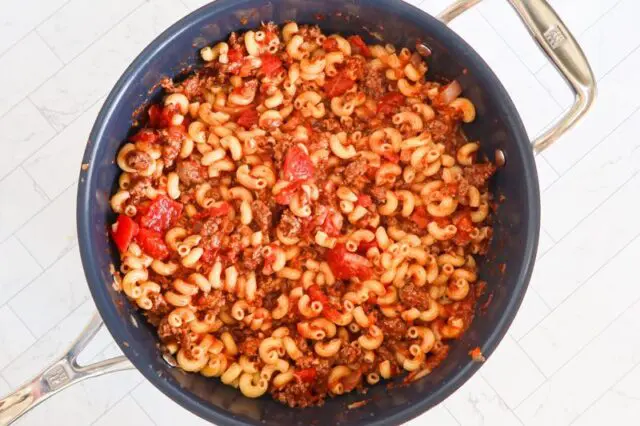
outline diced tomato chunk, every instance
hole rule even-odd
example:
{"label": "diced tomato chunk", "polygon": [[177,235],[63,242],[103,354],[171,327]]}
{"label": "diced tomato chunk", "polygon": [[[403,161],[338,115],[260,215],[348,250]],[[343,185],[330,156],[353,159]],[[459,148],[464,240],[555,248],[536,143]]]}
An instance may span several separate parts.
{"label": "diced tomato chunk", "polygon": [[270,53],[265,53],[260,56],[261,60],[261,72],[267,76],[273,76],[277,74],[282,68],[282,61],[276,56]]}
{"label": "diced tomato chunk", "polygon": [[112,229],[112,237],[120,252],[125,252],[135,236],[139,233],[139,226],[134,220],[127,216],[122,214],[118,216],[114,229]]}
{"label": "diced tomato chunk", "polygon": [[414,209],[414,211],[410,217],[411,220],[416,223],[416,225],[422,229],[426,229],[428,225],[429,221],[429,216],[424,207],[423,206],[419,206]]}
{"label": "diced tomato chunk", "polygon": [[356,277],[360,279],[367,279],[371,276],[372,266],[367,258],[355,253],[349,252],[346,248],[345,244],[341,243],[335,246],[334,248],[327,251],[327,261],[335,277],[339,279],[347,279]]}
{"label": "diced tomato chunk", "polygon": [[364,194],[360,194],[356,197],[358,198],[357,203],[359,205],[363,207],[367,208],[373,204],[372,198],[368,195]]}
{"label": "diced tomato chunk", "polygon": [[395,164],[398,164],[400,161],[400,156],[397,154],[392,152],[386,151],[380,155],[386,160]]}
{"label": "diced tomato chunk", "polygon": [[316,368],[312,367],[310,368],[295,371],[294,374],[297,378],[299,380],[302,382],[310,383],[314,381],[316,377],[317,373]]}
{"label": "diced tomato chunk", "polygon": [[461,214],[454,217],[453,222],[459,230],[463,231],[468,233],[472,231],[474,227],[469,213],[466,212]]}
{"label": "diced tomato chunk", "polygon": [[345,93],[355,85],[355,81],[349,78],[344,69],[334,77],[327,80],[324,86],[324,90],[328,97],[330,98],[343,95]]}
{"label": "diced tomato chunk", "polygon": [[165,195],[160,195],[145,209],[141,212],[140,219],[140,225],[153,231],[158,232],[164,231],[171,227],[178,219],[182,213],[183,205],[180,203],[172,200]]}
{"label": "diced tomato chunk", "polygon": [[208,249],[205,249],[200,259],[200,261],[206,264],[212,264],[216,258],[217,254],[218,254],[218,250],[210,249],[206,248]]}
{"label": "diced tomato chunk", "polygon": [[247,129],[258,123],[258,112],[254,109],[247,109],[240,113],[236,121],[238,125],[239,125]]}
{"label": "diced tomato chunk", "polygon": [[225,201],[213,207],[204,210],[196,215],[195,214],[195,218],[200,219],[211,217],[218,217],[227,215],[232,209],[231,204]]}
{"label": "diced tomato chunk", "polygon": [[293,182],[287,186],[282,189],[274,198],[277,203],[283,205],[289,205],[293,197],[301,185],[297,182]]}
{"label": "diced tomato chunk", "polygon": [[128,139],[132,142],[136,142],[155,143],[158,141],[158,136],[153,129],[144,128],[140,130],[135,134]]}
{"label": "diced tomato chunk", "polygon": [[330,52],[339,50],[338,44],[336,39],[334,38],[326,38],[323,43],[322,47],[326,52]]}
{"label": "diced tomato chunk", "polygon": [[148,126],[155,128],[165,128],[170,126],[172,121],[173,116],[179,112],[179,106],[173,104],[162,107],[160,105],[154,104],[149,108],[148,113],[149,117]]}
{"label": "diced tomato chunk", "polygon": [[229,50],[229,51],[227,55],[228,57],[229,64],[241,61],[243,58],[243,54],[241,49],[237,48]]}
{"label": "diced tomato chunk", "polygon": [[288,150],[284,160],[283,173],[284,179],[292,182],[304,180],[311,178],[315,171],[313,163],[308,155],[299,145],[295,145]]}
{"label": "diced tomato chunk", "polygon": [[318,285],[314,284],[307,289],[307,293],[308,293],[311,300],[314,301],[319,301],[324,306],[328,305],[329,301],[327,295],[323,292],[322,291]]}
{"label": "diced tomato chunk", "polygon": [[144,252],[155,259],[162,260],[169,256],[169,251],[164,241],[162,234],[146,228],[140,228],[136,238],[136,240]]}
{"label": "diced tomato chunk", "polygon": [[322,311],[322,316],[333,322],[338,322],[341,318],[342,316],[340,312],[336,309],[332,307],[324,307]]}
{"label": "diced tomato chunk", "polygon": [[352,49],[356,51],[351,53],[360,54],[366,57],[370,57],[371,53],[369,48],[362,38],[358,35],[354,35],[347,38],[351,45]]}
{"label": "diced tomato chunk", "polygon": [[405,101],[405,96],[399,92],[393,91],[387,93],[378,101],[377,108],[377,113],[385,115],[389,115],[396,112],[400,106],[404,105]]}
{"label": "diced tomato chunk", "polygon": [[334,237],[339,235],[342,228],[344,219],[342,215],[338,212],[331,209],[327,214],[326,218],[321,226],[323,231],[328,235]]}

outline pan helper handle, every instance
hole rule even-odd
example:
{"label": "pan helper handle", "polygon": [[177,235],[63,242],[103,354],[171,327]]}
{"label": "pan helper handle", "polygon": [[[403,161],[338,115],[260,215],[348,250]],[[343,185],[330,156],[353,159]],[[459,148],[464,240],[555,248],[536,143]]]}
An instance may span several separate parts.
{"label": "pan helper handle", "polygon": [[[590,108],[596,97],[596,83],[594,75],[585,55],[573,36],[553,9],[546,0],[509,0],[510,5],[514,8],[532,36],[539,46],[565,79],[575,94],[574,105],[546,131],[533,141],[533,149],[535,153],[540,153],[552,144],[579,121]],[[458,0],[438,16],[441,21],[447,24],[462,13],[481,1],[479,0]]]}
{"label": "pan helper handle", "polygon": [[126,357],[122,356],[106,360],[87,366],[81,366],[76,362],[79,355],[103,325],[102,320],[96,312],[91,320],[66,353],[35,377],[17,390],[0,400],[0,425],[9,425],[35,406],[62,390],[83,380],[109,373],[134,368]]}

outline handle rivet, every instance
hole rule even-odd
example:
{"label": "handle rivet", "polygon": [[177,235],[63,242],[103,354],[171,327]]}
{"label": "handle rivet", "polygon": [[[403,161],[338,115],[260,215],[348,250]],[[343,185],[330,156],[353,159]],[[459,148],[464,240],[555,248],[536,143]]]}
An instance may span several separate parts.
{"label": "handle rivet", "polygon": [[432,53],[431,49],[427,46],[426,45],[421,43],[417,43],[416,46],[416,50],[421,56],[425,57],[425,58],[430,56]]}
{"label": "handle rivet", "polygon": [[506,162],[506,158],[504,152],[500,149],[496,149],[495,154],[495,163],[496,167],[502,167],[504,166]]}

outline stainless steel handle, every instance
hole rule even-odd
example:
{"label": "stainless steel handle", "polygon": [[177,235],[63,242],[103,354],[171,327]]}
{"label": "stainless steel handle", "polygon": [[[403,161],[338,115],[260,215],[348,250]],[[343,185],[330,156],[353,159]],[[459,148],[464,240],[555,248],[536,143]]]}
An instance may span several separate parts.
{"label": "stainless steel handle", "polygon": [[9,425],[38,404],[66,388],[83,380],[109,373],[134,368],[126,357],[122,356],[106,360],[86,366],[80,366],[77,362],[77,357],[92,339],[104,323],[96,312],[91,320],[63,356],[13,393],[0,400],[0,425]]}
{"label": "stainless steel handle", "polygon": [[[594,75],[585,55],[573,36],[546,0],[509,0],[510,4],[514,8],[532,36],[539,46],[565,79],[575,94],[575,98],[573,106],[547,130],[533,141],[533,149],[535,153],[540,153],[552,144],[579,121],[590,108],[595,100],[597,88]],[[440,14],[437,18],[446,24],[479,2],[481,0],[458,0]]]}

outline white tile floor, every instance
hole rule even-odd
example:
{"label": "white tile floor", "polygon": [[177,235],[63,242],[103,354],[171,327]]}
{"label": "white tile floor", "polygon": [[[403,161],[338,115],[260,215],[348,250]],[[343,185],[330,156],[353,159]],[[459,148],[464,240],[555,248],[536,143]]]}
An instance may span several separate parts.
{"label": "white tile floor", "polygon": [[[569,135],[537,158],[542,190],[543,227],[536,271],[521,309],[506,338],[478,374],[440,406],[412,421],[410,425],[601,425],[610,420],[619,425],[637,425],[640,414],[640,286],[634,281],[635,263],[640,256],[640,222],[633,206],[640,193],[640,143],[635,132],[640,123],[640,87],[637,83],[640,66],[640,3],[636,0],[550,0],[587,52],[600,86],[599,99],[587,119]],[[0,0],[0,76],[5,83],[0,97],[0,199],[5,200],[0,207],[0,395],[17,386],[51,361],[75,336],[94,310],[81,269],[75,234],[75,193],[79,164],[88,132],[107,92],[134,56],[170,23],[208,0]],[[452,25],[490,64],[512,96],[531,135],[535,135],[557,117],[571,102],[570,92],[533,43],[505,0],[486,0]],[[21,425],[146,425],[205,424],[160,394],[136,372],[125,372],[83,383],[50,400],[17,422]],[[109,335],[103,331],[83,356],[89,361],[118,353]],[[447,6],[448,0],[408,0],[432,14]]]}

